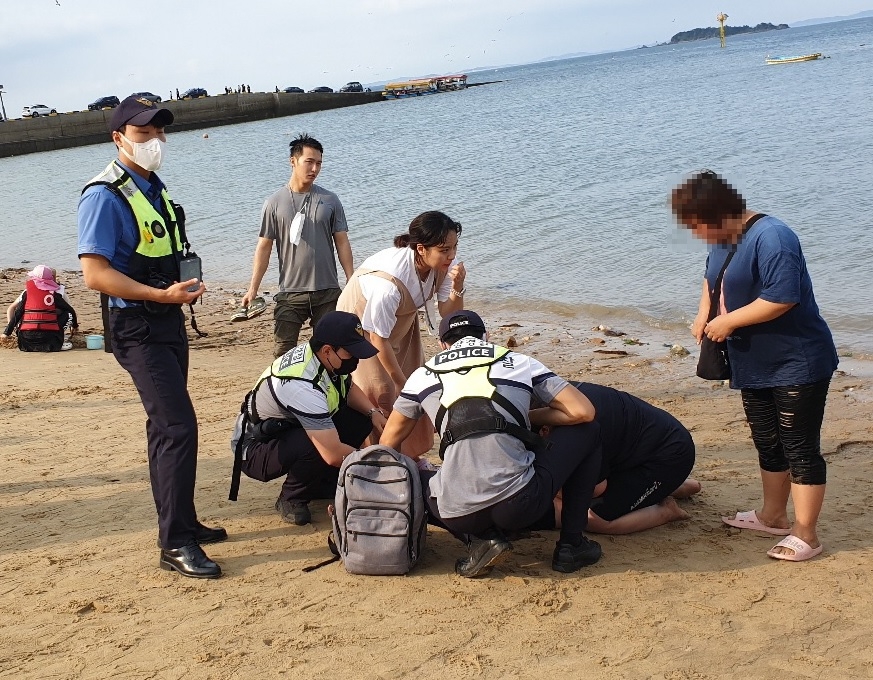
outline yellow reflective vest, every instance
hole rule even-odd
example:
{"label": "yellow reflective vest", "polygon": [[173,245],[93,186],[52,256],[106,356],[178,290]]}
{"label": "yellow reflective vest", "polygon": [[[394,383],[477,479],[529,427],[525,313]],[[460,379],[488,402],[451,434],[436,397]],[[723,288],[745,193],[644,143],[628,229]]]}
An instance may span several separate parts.
{"label": "yellow reflective vest", "polygon": [[[425,364],[426,368],[438,377],[442,386],[440,404],[434,424],[441,437],[439,456],[443,459],[447,449],[453,443],[472,436],[499,433],[509,434],[522,441],[527,448],[534,450],[547,444],[543,439],[528,429],[525,415],[519,412],[509,399],[499,393],[490,378],[491,367],[510,353],[509,349],[487,343],[459,347],[454,346],[436,355]],[[512,422],[497,411],[495,404],[511,415]]]}
{"label": "yellow reflective vest", "polygon": [[157,210],[139,188],[129,173],[114,160],[106,169],[90,181],[83,190],[95,185],[106,186],[124,201],[130,210],[137,225],[139,238],[137,246],[129,261],[128,276],[141,283],[154,287],[166,287],[179,279],[179,264],[181,252],[179,217],[165,188],[161,192],[162,211]]}
{"label": "yellow reflective vest", "polygon": [[485,344],[454,349],[450,348],[439,353],[425,363],[426,369],[439,376],[443,389],[439,402],[446,410],[460,399],[477,397],[491,400],[495,392],[495,385],[489,380],[490,366],[510,353],[509,349],[495,345]]}
{"label": "yellow reflective vest", "polygon": [[273,361],[271,365],[263,372],[250,393],[251,397],[247,400],[249,415],[253,422],[260,422],[257,410],[257,397],[266,389],[277,405],[284,408],[274,392],[270,377],[285,380],[300,380],[309,383],[312,387],[325,395],[330,415],[334,416],[346,400],[351,380],[349,376],[340,376],[339,387],[335,384],[330,375],[313,351],[308,341]]}

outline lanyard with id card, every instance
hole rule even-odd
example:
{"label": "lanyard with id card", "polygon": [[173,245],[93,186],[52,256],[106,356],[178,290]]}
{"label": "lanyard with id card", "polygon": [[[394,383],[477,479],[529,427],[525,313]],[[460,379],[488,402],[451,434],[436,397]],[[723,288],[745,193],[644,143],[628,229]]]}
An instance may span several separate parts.
{"label": "lanyard with id card", "polygon": [[436,336],[436,328],[433,321],[436,317],[436,310],[434,309],[433,300],[435,296],[437,279],[436,273],[434,270],[434,279],[432,288],[429,297],[425,296],[422,282],[416,272],[415,276],[418,281],[423,303],[420,309],[424,311],[428,335],[432,336]]}
{"label": "lanyard with id card", "polygon": [[[311,199],[311,190],[304,199],[300,209],[292,220],[289,231],[289,237],[290,241],[294,246],[298,245],[302,234],[302,230],[306,219],[306,211]],[[293,192],[292,194],[292,201],[293,199]]]}

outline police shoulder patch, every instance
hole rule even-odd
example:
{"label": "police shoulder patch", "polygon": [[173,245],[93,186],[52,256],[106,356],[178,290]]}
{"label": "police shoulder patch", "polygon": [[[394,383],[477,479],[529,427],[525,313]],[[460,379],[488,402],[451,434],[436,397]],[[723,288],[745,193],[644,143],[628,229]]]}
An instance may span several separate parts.
{"label": "police shoulder patch", "polygon": [[300,363],[304,360],[306,345],[300,345],[284,355],[283,356],[279,366],[279,370],[285,369],[289,366]]}

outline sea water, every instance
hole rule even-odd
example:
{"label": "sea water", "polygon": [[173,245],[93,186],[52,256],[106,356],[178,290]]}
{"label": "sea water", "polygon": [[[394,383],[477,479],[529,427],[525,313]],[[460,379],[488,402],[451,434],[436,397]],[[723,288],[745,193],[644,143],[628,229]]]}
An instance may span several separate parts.
{"label": "sea water", "polygon": [[[463,225],[459,256],[466,262],[470,300],[513,314],[536,312],[676,330],[687,340],[687,325],[696,312],[707,249],[675,224],[667,205],[669,191],[691,171],[708,167],[724,175],[742,192],[751,208],[781,217],[799,234],[820,308],[844,351],[873,351],[873,190],[873,81],[873,18],[731,37],[725,50],[714,40],[648,48],[474,73],[471,81],[501,81],[455,93],[394,101],[169,135],[163,178],[189,217],[188,234],[203,262],[207,283],[243,286],[248,281],[263,199],[288,181],[288,141],[302,130],[316,136],[326,147],[319,184],[338,193],[345,207],[356,264],[391,242],[421,210],[443,210]],[[107,144],[0,159],[0,267],[43,262],[59,268],[77,268],[75,210],[81,187],[112,159],[114,147]],[[765,56],[823,52],[828,59],[767,67]],[[275,291],[275,257],[261,290]]]}

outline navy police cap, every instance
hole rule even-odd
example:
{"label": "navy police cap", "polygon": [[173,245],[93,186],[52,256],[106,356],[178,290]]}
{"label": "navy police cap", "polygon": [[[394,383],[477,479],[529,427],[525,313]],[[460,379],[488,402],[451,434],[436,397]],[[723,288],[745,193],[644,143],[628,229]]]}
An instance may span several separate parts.
{"label": "navy police cap", "polygon": [[131,95],[123,100],[113,111],[110,126],[112,131],[117,131],[129,124],[137,126],[143,126],[152,124],[158,127],[164,127],[173,123],[174,115],[169,109],[160,107],[154,102],[142,97]]}
{"label": "navy police cap", "polygon": [[333,347],[346,349],[351,355],[359,359],[371,358],[377,354],[378,350],[365,338],[360,320],[355,314],[342,311],[334,311],[326,314],[318,321],[313,330],[312,338],[319,342]]}
{"label": "navy police cap", "polygon": [[485,325],[481,318],[477,313],[467,310],[459,310],[441,319],[439,330],[440,339],[443,340],[444,336],[451,330],[459,327],[466,326],[470,328],[475,334],[482,335],[486,330]]}

